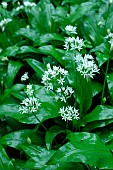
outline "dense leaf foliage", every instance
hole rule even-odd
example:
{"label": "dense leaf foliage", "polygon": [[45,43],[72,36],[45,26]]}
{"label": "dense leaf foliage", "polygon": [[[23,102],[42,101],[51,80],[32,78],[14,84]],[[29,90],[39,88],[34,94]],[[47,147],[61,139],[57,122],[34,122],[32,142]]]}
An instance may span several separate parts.
{"label": "dense leaf foliage", "polygon": [[6,0],[1,2],[0,7],[0,170],[7,170],[70,170],[74,169],[79,170],[84,170],[113,169],[113,78],[113,0],[58,0],[30,0],[28,1]]}

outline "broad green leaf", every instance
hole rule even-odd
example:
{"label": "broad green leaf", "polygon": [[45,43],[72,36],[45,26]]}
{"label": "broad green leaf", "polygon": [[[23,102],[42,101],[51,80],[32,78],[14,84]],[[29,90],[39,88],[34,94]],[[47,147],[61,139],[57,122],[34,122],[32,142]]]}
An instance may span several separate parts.
{"label": "broad green leaf", "polygon": [[113,141],[113,131],[109,130],[111,131],[108,130],[104,130],[106,131],[99,133],[99,137],[103,143],[107,143],[111,141],[112,139]]}
{"label": "broad green leaf", "polygon": [[39,170],[71,170],[76,168],[76,170],[85,170],[84,166],[82,164],[78,163],[59,163],[55,165],[46,165],[42,168]]}
{"label": "broad green leaf", "polygon": [[[84,35],[86,39],[90,40],[93,44],[95,46],[97,46],[106,41],[105,40],[105,39],[102,35],[100,29],[98,25],[95,17],[93,16],[94,17],[90,16],[92,17],[84,17],[83,23],[84,24],[80,26],[82,27],[81,29],[83,33],[83,35]],[[87,6],[86,9],[87,11]]]}
{"label": "broad green leaf", "polygon": [[8,47],[4,50],[1,52],[0,57],[1,58],[3,58],[5,56],[6,57],[7,55],[7,57],[11,56],[15,56],[19,50],[19,47],[17,45],[13,45],[15,46]]}
{"label": "broad green leaf", "polygon": [[27,62],[34,70],[38,75],[41,79],[43,74],[44,74],[45,68],[44,64],[34,59],[26,58],[28,59],[24,59],[26,62],[27,60]]}
{"label": "broad green leaf", "polygon": [[110,95],[110,96],[112,99],[113,101],[113,73],[109,73],[111,74],[107,74],[106,80],[107,78],[107,83]]}
{"label": "broad green leaf", "polygon": [[[98,45],[90,50],[91,54],[93,52],[95,52],[97,56],[97,60],[99,64],[100,67],[109,57],[109,47],[108,43],[104,43],[106,42],[102,43]],[[104,58],[102,58],[103,55]]]}
{"label": "broad green leaf", "polygon": [[102,89],[102,84],[96,81],[91,81],[91,85],[92,93],[93,96],[97,95]]}
{"label": "broad green leaf", "polygon": [[33,15],[31,15],[28,13],[27,13],[29,20],[31,23],[31,24],[35,29],[36,30],[40,33],[52,33],[56,31],[56,24],[52,17],[55,13],[55,9],[52,3],[51,4],[49,0],[41,0],[35,8],[32,8],[30,12]]}
{"label": "broad green leaf", "polygon": [[29,168],[25,169],[27,168],[23,168],[23,167],[25,163],[22,159],[15,159],[14,164],[16,170],[19,170],[17,169],[22,170],[32,170]]}
{"label": "broad green leaf", "polygon": [[96,58],[98,62],[99,66],[99,67],[103,65],[101,64],[103,64],[107,61],[108,61],[110,57],[111,56],[107,54],[103,54],[99,52],[96,52]]}
{"label": "broad green leaf", "polygon": [[71,133],[66,137],[71,141],[65,144],[57,150],[51,159],[50,158],[49,164],[56,164],[62,162],[81,162],[87,164],[91,166],[95,166],[102,169],[108,169],[113,168],[113,164],[112,163],[113,157],[109,149],[104,143],[100,142],[100,140],[96,134],[94,134],[83,132],[79,132],[81,133]]}
{"label": "broad green leaf", "polygon": [[113,119],[113,107],[111,106],[103,105],[99,105],[89,114],[88,114],[85,116],[84,117],[82,121],[84,126],[85,125],[87,124],[87,123],[100,120],[100,121],[103,120]]}
{"label": "broad green leaf", "polygon": [[19,106],[20,105],[14,104],[3,104],[5,105],[0,105],[0,115],[3,116],[7,116],[12,117],[19,120],[19,119],[23,117],[23,115],[22,114],[18,112]]}
{"label": "broad green leaf", "polygon": [[[113,119],[108,119],[104,120],[100,120],[87,123],[83,129],[83,131],[89,132],[93,130],[96,130],[98,128],[103,128],[108,125],[112,123],[113,123]],[[83,124],[82,123],[82,125],[83,125]]]}
{"label": "broad green leaf", "polygon": [[42,46],[38,48],[38,49],[40,53],[48,55],[48,54],[53,56],[58,62],[62,63],[62,58],[61,60],[62,56],[61,55],[55,47],[51,45],[46,45],[48,46]]}
{"label": "broad green leaf", "polygon": [[[78,100],[80,103],[80,113],[84,114],[82,115],[86,114],[86,112],[90,107],[92,103],[92,96],[91,81],[89,80],[87,81],[84,77],[77,73],[77,83],[76,87],[77,91],[77,96]],[[75,97],[76,99],[76,96]]]}
{"label": "broad green leaf", "polygon": [[38,38],[39,40],[39,34],[37,33],[38,32],[33,29],[28,28],[30,29],[27,28],[20,28],[20,29],[16,31],[15,35],[17,36],[21,36],[20,35],[30,39],[31,40],[35,42]]}
{"label": "broad green leaf", "polygon": [[30,144],[32,143],[37,144],[35,143],[41,144],[41,142],[42,142],[37,134],[33,130],[29,129],[24,129],[26,130],[21,130],[14,132],[10,132],[12,133],[7,134],[0,139],[0,143],[14,148],[19,149],[20,149],[20,146],[18,145],[23,144],[27,144],[31,143]]}
{"label": "broad green leaf", "polygon": [[19,70],[22,66],[22,63],[20,61],[16,61],[10,60],[8,64],[7,75],[5,83],[6,88],[8,88],[12,86],[15,78]]}
{"label": "broad green leaf", "polygon": [[34,44],[35,46],[40,45],[38,46],[43,45],[50,42],[51,44],[53,40],[60,41],[64,41],[63,35],[62,37],[60,34],[52,33],[54,34],[46,33],[48,34],[44,34],[40,36],[39,37],[35,42]]}
{"label": "broad green leaf", "polygon": [[51,129],[50,127],[46,133],[45,142],[46,140],[46,146],[50,151],[52,144],[52,143],[55,137],[59,134],[65,131],[60,128],[62,127],[56,126],[52,126]]}
{"label": "broad green leaf", "polygon": [[21,46],[19,49],[19,50],[17,54],[31,53],[34,53],[39,54],[39,50],[31,46],[23,45],[25,46]]}
{"label": "broad green leaf", "polygon": [[[35,145],[20,145],[20,146],[24,151],[24,152],[32,158],[32,160],[34,160],[34,163],[30,164],[30,169],[31,168],[37,168],[38,169],[43,167],[53,155],[55,152],[56,151],[50,150],[46,150],[48,149]],[[27,164],[23,167],[27,167],[25,166],[29,167]],[[28,159],[28,163],[29,165],[29,161]],[[31,167],[31,166],[31,165],[33,166]]]}
{"label": "broad green leaf", "polygon": [[5,153],[5,149],[1,146],[3,145],[0,145],[0,169],[3,170],[15,170],[14,166],[13,165],[6,152]]}
{"label": "broad green leaf", "polygon": [[[66,3],[69,3],[72,4],[70,3],[75,4],[75,0],[63,0],[62,5]],[[85,2],[87,0],[76,0],[76,4],[79,4]]]}
{"label": "broad green leaf", "polygon": [[83,17],[86,13],[87,12],[91,11],[94,6],[95,8],[96,3],[92,2],[85,2],[83,3],[79,4],[81,5],[76,5],[75,8],[76,9],[72,11],[68,18],[68,19],[71,23],[75,23],[76,21],[77,20]]}

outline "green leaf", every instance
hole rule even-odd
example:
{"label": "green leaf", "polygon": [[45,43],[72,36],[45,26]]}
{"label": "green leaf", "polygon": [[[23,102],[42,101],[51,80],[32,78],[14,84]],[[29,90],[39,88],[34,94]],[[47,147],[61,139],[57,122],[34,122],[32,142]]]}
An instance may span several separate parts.
{"label": "green leaf", "polygon": [[36,168],[38,169],[43,167],[53,155],[55,152],[56,151],[50,150],[46,150],[48,149],[35,145],[21,145],[21,147],[24,151],[25,153],[29,155],[32,159],[33,160],[31,165],[31,161],[29,165],[29,159],[28,161],[25,165],[24,167],[30,167],[31,169]]}
{"label": "green leaf", "polygon": [[85,170],[84,166],[82,164],[78,163],[59,163],[55,165],[46,165],[42,168],[39,170],[70,170],[75,169],[76,166],[76,170]]}
{"label": "green leaf", "polygon": [[18,61],[16,61],[10,60],[8,64],[8,66],[7,75],[5,83],[6,88],[8,88],[12,86],[15,78],[19,70],[22,66],[22,63]]}
{"label": "green leaf", "polygon": [[28,59],[24,59],[26,62],[27,60],[27,62],[34,70],[38,75],[41,79],[43,74],[44,74],[45,68],[44,64],[34,59],[26,58]]}
{"label": "green leaf", "polygon": [[14,132],[12,132],[4,136],[0,139],[0,143],[14,148],[19,149],[20,149],[20,146],[18,145],[23,144],[28,144],[30,141],[30,143],[34,143],[34,144],[38,142],[39,144],[40,139],[38,135],[34,131],[29,129],[24,129],[26,130],[21,130]]}
{"label": "green leaf", "polygon": [[[97,23],[96,19],[93,15],[93,18],[91,14],[91,17],[84,17],[83,24],[83,25],[81,24],[82,29],[81,27],[81,29],[83,33],[84,36],[86,37],[84,38],[92,42],[94,46],[97,46],[104,42],[105,42],[105,38],[102,36],[100,28]],[[87,11],[87,6],[85,8]],[[93,1],[92,4],[94,4]]]}
{"label": "green leaf", "polygon": [[4,147],[3,149],[2,145],[0,145],[0,169],[3,170],[15,170],[15,169],[11,161],[6,153]]}
{"label": "green leaf", "polygon": [[23,168],[23,167],[25,163],[23,160],[19,159],[15,159],[14,163],[15,169],[15,170],[19,170],[17,169],[22,170],[32,170],[29,168],[25,169],[27,168]]}
{"label": "green leaf", "polygon": [[102,84],[96,81],[91,81],[91,85],[92,93],[93,96],[97,95],[102,89],[103,85],[102,87]]}
{"label": "green leaf", "polygon": [[103,143],[107,143],[111,141],[112,139],[113,141],[113,131],[109,130],[111,131],[108,130],[104,130],[106,131],[99,133],[99,137]]}
{"label": "green leaf", "polygon": [[48,55],[48,54],[53,56],[58,62],[62,63],[62,58],[61,60],[62,56],[58,50],[53,46],[52,45],[48,45],[46,46],[42,46],[38,48],[38,49],[40,53]]}
{"label": "green leaf", "polygon": [[52,17],[55,13],[55,8],[52,3],[51,4],[49,0],[41,0],[36,7],[31,9],[30,14],[28,11],[27,13],[29,20],[31,23],[31,24],[35,29],[36,30],[40,33],[52,33],[56,31],[56,24]]}
{"label": "green leaf", "polygon": [[54,40],[59,41],[63,41],[64,43],[64,39],[63,36],[59,35],[61,34],[53,33],[54,34],[46,33],[48,34],[44,34],[40,36],[39,37],[35,42],[34,44],[35,46],[39,45],[40,46],[53,41]]}
{"label": "green leaf", "polygon": [[11,56],[15,56],[19,50],[19,47],[17,45],[13,45],[15,46],[8,47],[4,50],[1,52],[0,57],[1,58],[5,57],[3,56],[7,57]]}
{"label": "green leaf", "polygon": [[38,39],[39,39],[39,35],[38,32],[33,29],[28,28],[30,29],[26,28],[20,28],[20,29],[16,31],[15,35],[18,36],[22,35],[23,36],[27,38],[28,38],[34,42]]}
{"label": "green leaf", "polygon": [[[77,88],[76,86],[77,92],[77,96],[78,100],[80,103],[80,113],[84,114],[82,115],[86,114],[86,112],[90,107],[92,103],[92,94],[91,83],[90,78],[88,81],[82,76],[78,73],[77,74],[77,86],[76,84]],[[76,99],[76,96],[75,97]]]}
{"label": "green leaf", "polygon": [[23,45],[25,46],[22,46],[20,47],[18,52],[16,53],[19,54],[30,53],[34,53],[39,54],[39,50],[31,46]]}
{"label": "green leaf", "polygon": [[107,83],[110,95],[110,96],[112,99],[113,101],[113,73],[109,73],[111,74],[107,74],[106,79],[107,79]]}
{"label": "green leaf", "polygon": [[55,137],[59,134],[65,131],[60,128],[62,127],[56,126],[52,126],[51,129],[50,127],[46,133],[45,142],[46,140],[46,145],[47,149],[49,149],[50,151],[52,144],[52,143]]}
{"label": "green leaf", "polygon": [[112,115],[113,109],[113,107],[112,106],[102,105],[98,105],[91,113],[86,115],[83,119],[84,120],[82,120],[84,125],[88,124],[87,123],[99,120],[101,120],[99,121],[104,120],[113,119],[113,113]]}
{"label": "green leaf", "polygon": [[87,164],[91,166],[95,166],[102,169],[112,169],[113,167],[112,160],[113,162],[113,157],[109,149],[104,143],[100,142],[100,140],[96,134],[94,134],[83,132],[79,132],[81,133],[70,133],[67,137],[70,141],[58,149],[51,159],[50,158],[49,164],[56,164],[62,162],[81,162]]}
{"label": "green leaf", "polygon": [[107,54],[103,54],[99,52],[96,52],[96,58],[98,62],[100,68],[102,65],[103,64],[107,61],[108,61],[110,57],[111,56]]}
{"label": "green leaf", "polygon": [[113,119],[106,119],[108,120],[103,120],[95,121],[87,123],[83,129],[83,131],[89,132],[95,129],[96,131],[96,128],[102,128],[112,123],[113,123]]}
{"label": "green leaf", "polygon": [[14,104],[3,104],[5,105],[0,105],[0,115],[3,116],[7,116],[12,117],[19,120],[19,119],[23,117],[23,115],[22,114],[18,112],[19,106],[20,105]]}
{"label": "green leaf", "polygon": [[81,5],[76,5],[74,10],[72,11],[68,18],[68,19],[71,23],[75,23],[76,21],[77,20],[83,17],[86,13],[91,11],[94,6],[95,8],[96,3],[92,2],[85,2],[83,3],[79,4]]}

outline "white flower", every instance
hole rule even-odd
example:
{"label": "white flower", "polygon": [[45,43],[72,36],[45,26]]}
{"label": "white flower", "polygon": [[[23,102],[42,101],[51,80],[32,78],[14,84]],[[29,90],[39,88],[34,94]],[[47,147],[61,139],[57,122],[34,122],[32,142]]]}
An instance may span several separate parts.
{"label": "white flower", "polygon": [[25,72],[23,76],[21,77],[21,81],[26,81],[28,78],[29,80],[28,73],[29,72]]}
{"label": "white flower", "polygon": [[74,107],[70,106],[64,107],[63,105],[62,109],[61,107],[59,113],[60,113],[63,120],[68,121],[66,120],[71,121],[74,119],[78,120],[79,119],[79,115],[78,110],[77,111]]}
{"label": "white flower", "polygon": [[31,84],[27,85],[27,86],[25,91],[28,96],[32,96],[34,92],[33,87],[33,86],[34,85]]}
{"label": "white flower", "polygon": [[6,9],[8,4],[6,3],[8,2],[3,2],[1,3],[2,7]]}
{"label": "white flower", "polygon": [[18,11],[24,8],[24,7],[25,6],[21,5],[17,7],[16,10],[17,11]]}
{"label": "white flower", "polygon": [[113,0],[109,0],[109,3],[113,3]]}
{"label": "white flower", "polygon": [[24,6],[29,7],[37,6],[36,5],[36,3],[27,1],[25,1],[24,4]]}
{"label": "white flower", "polygon": [[84,76],[84,78],[89,78],[87,77],[93,78],[93,76],[97,73],[99,73],[99,70],[96,64],[95,64],[93,56],[88,54],[84,54],[86,55],[83,57],[77,58],[79,57],[76,58],[75,56],[75,61],[77,64],[77,71],[81,73],[80,74]]}
{"label": "white flower", "polygon": [[66,31],[72,33],[73,34],[77,34],[76,30],[76,26],[74,27],[70,25],[67,25],[65,28]]}
{"label": "white flower", "polygon": [[60,77],[58,80],[58,83],[62,85],[63,85],[65,81],[64,82],[64,78]]}
{"label": "white flower", "polygon": [[64,49],[69,50],[76,50],[80,51],[83,47],[84,46],[84,42],[82,38],[81,40],[77,35],[76,39],[75,37],[69,37],[65,39]]}
{"label": "white flower", "polygon": [[1,20],[0,25],[0,26],[3,32],[5,29],[5,25],[7,25],[10,21],[11,23],[12,19],[9,18]]}

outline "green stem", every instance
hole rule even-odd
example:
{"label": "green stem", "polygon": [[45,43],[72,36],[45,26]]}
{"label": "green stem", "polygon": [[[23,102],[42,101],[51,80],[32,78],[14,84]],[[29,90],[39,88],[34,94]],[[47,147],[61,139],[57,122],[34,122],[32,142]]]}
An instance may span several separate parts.
{"label": "green stem", "polygon": [[38,123],[39,121],[41,125],[45,130],[46,132],[47,130],[46,128],[43,124],[38,118],[35,113],[32,112],[35,117],[38,121]]}
{"label": "green stem", "polygon": [[106,78],[109,66],[109,60],[108,58],[106,69],[104,81],[102,93],[101,100],[101,104],[103,104],[103,99],[105,91],[106,82]]}
{"label": "green stem", "polygon": [[66,121],[66,124],[65,135],[67,135],[68,125],[68,121]]}
{"label": "green stem", "polygon": [[105,25],[103,30],[104,30],[105,33],[106,31],[106,27],[108,19],[110,8],[111,4],[109,2],[108,6],[107,17],[106,15]]}

